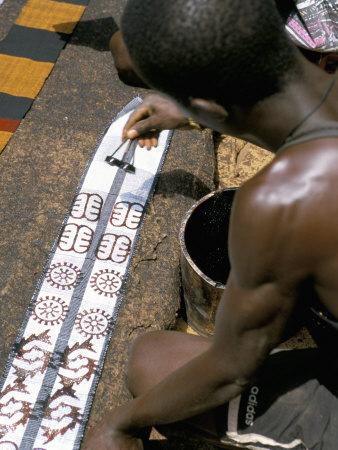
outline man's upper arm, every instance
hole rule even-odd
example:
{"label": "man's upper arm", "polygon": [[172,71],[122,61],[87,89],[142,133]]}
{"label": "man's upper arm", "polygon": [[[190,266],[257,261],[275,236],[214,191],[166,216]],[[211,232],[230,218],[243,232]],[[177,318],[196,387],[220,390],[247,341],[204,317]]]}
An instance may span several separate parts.
{"label": "man's upper arm", "polygon": [[285,207],[277,202],[272,205],[264,201],[265,187],[251,186],[246,187],[238,193],[233,208],[229,241],[229,251],[231,266],[231,271],[227,285],[217,313],[215,338],[213,347],[227,365],[232,364],[233,377],[240,384],[245,385],[253,376],[273,348],[279,344],[287,323],[297,302],[299,286],[306,276],[301,268],[302,262],[297,260],[297,255],[290,266],[287,265],[288,257],[282,249],[287,246],[289,224],[287,220],[288,212]]}

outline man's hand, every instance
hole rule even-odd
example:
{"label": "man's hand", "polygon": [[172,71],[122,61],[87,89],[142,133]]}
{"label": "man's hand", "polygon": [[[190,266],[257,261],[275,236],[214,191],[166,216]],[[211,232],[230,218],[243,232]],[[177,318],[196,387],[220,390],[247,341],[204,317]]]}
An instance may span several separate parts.
{"label": "man's hand", "polygon": [[141,440],[137,438],[131,436],[121,431],[116,431],[112,423],[111,418],[108,417],[105,419],[91,431],[89,436],[84,446],[83,450],[143,450],[143,445]]}
{"label": "man's hand", "polygon": [[138,139],[140,146],[150,149],[152,147],[157,146],[159,133],[161,130],[189,127],[189,121],[183,114],[179,107],[172,101],[158,94],[152,94],[147,96],[143,102],[131,115],[123,131],[123,138],[128,139]]}

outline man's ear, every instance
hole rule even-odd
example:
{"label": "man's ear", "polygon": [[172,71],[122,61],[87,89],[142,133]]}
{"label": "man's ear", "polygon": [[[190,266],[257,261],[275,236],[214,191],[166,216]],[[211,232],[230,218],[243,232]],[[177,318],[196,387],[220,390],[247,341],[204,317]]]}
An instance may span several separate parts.
{"label": "man's ear", "polygon": [[224,124],[227,120],[229,116],[228,111],[224,107],[213,101],[199,98],[189,98],[190,107],[193,112],[195,117],[203,123],[210,123],[211,120],[213,124],[216,123],[220,125]]}

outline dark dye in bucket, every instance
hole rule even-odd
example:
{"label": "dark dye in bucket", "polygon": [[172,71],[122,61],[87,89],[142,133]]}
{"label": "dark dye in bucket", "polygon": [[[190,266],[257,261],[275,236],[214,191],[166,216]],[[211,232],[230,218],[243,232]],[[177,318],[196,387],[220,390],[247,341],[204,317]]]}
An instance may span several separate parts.
{"label": "dark dye in bucket", "polygon": [[228,233],[231,207],[236,190],[229,190],[219,191],[196,207],[187,222],[185,230],[185,242],[188,253],[194,262],[204,274],[214,281],[225,285],[230,271],[230,265],[228,255]]}

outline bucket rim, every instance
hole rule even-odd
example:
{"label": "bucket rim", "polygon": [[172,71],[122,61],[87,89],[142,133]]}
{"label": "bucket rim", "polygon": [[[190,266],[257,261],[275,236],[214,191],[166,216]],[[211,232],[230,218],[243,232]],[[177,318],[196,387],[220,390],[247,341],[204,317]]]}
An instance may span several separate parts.
{"label": "bucket rim", "polygon": [[206,282],[211,286],[217,288],[221,289],[225,289],[226,285],[220,282],[215,281],[206,275],[197,265],[193,260],[190,255],[188,251],[186,246],[184,237],[187,224],[193,212],[202,204],[208,200],[212,197],[221,192],[228,191],[236,191],[239,189],[235,187],[231,188],[227,188],[215,190],[206,195],[193,204],[189,210],[186,213],[182,221],[179,233],[179,239],[181,250],[185,258],[189,264],[198,275]]}

